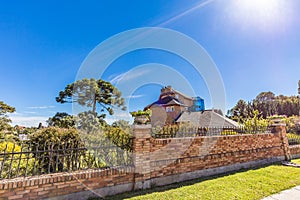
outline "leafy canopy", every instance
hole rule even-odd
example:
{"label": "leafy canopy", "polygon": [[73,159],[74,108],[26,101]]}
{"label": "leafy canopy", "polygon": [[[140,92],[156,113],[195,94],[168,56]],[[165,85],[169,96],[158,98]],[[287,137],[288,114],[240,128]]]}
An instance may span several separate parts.
{"label": "leafy canopy", "polygon": [[75,117],[64,112],[57,112],[54,116],[49,118],[47,121],[47,122],[49,126],[53,126],[63,128],[74,128],[75,126]]}
{"label": "leafy canopy", "polygon": [[256,98],[249,102],[245,102],[244,100],[239,100],[235,106],[228,112],[229,117],[238,122],[243,123],[248,119],[254,117],[255,115],[254,111],[256,110],[259,112],[257,116],[266,119],[271,116],[276,115],[284,115],[288,117],[299,115],[300,109],[300,98],[296,96],[288,96],[280,95],[276,96],[273,92],[263,92],[256,96]]}
{"label": "leafy canopy", "polygon": [[11,113],[15,112],[15,108],[10,106],[6,104],[2,101],[0,101],[0,116],[6,114],[7,113]]}
{"label": "leafy canopy", "polygon": [[6,114],[8,113],[12,113],[15,112],[15,108],[6,104],[2,101],[0,101],[0,131],[6,130],[10,128],[11,128],[9,124],[11,121]]}
{"label": "leafy canopy", "polygon": [[100,107],[102,112],[107,111],[111,116],[114,112],[112,108],[119,107],[123,110],[126,110],[126,107],[124,105],[124,98],[121,97],[121,92],[109,82],[100,79],[96,80],[92,78],[88,79],[84,78],[86,79],[79,80],[73,83],[66,86],[64,90],[60,92],[58,97],[56,97],[56,101],[60,103],[73,103],[75,102],[82,106],[92,107],[92,111],[96,113],[97,107],[97,103]]}

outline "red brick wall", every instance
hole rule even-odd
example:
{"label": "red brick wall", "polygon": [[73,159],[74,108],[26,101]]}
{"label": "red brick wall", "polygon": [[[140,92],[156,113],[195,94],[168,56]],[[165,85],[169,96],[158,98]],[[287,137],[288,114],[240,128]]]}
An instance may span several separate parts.
{"label": "red brick wall", "polygon": [[290,153],[292,158],[299,158],[300,156],[300,145],[292,145],[289,147]]}
{"label": "red brick wall", "polygon": [[[35,177],[22,178],[0,181],[0,199],[37,199],[49,197],[56,197],[64,195],[71,195],[75,193],[102,188],[115,189],[115,193],[120,192],[115,188],[127,184],[128,187],[121,191],[129,191],[133,188],[137,188],[142,189],[151,187],[151,180],[158,178],[167,178],[171,176],[180,174],[183,175],[192,172],[237,164],[277,157],[289,157],[288,153],[294,154],[300,152],[300,146],[296,148],[288,148],[284,127],[280,127],[276,129],[277,133],[273,134],[238,135],[232,136],[217,136],[188,138],[155,139],[151,137],[151,125],[136,125],[134,131],[134,162],[135,168],[131,167],[115,169],[101,170],[89,170],[71,173],[60,173]],[[168,183],[176,182],[176,180],[172,180]]]}
{"label": "red brick wall", "polygon": [[[257,134],[253,135],[219,136],[193,138],[171,139],[162,139],[152,140],[150,159],[151,178],[153,178],[204,169],[213,168],[240,163],[247,162],[280,156],[284,156],[284,152],[282,146],[282,142],[279,136],[275,134]],[[159,150],[163,148],[163,152]]]}
{"label": "red brick wall", "polygon": [[44,198],[55,197],[83,191],[88,190],[92,190],[100,188],[105,187],[128,183],[132,183],[133,179],[133,168],[126,168],[122,169],[94,170],[83,171],[72,173],[59,173],[34,177],[20,178],[13,179],[9,180],[4,180],[0,181],[0,199],[39,199]]}

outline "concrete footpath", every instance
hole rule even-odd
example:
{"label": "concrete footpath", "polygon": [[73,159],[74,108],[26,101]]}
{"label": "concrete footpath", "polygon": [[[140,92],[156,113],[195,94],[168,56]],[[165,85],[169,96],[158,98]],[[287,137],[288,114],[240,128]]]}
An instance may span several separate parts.
{"label": "concrete footpath", "polygon": [[296,186],[296,187],[286,190],[285,190],[281,192],[268,197],[261,199],[264,200],[300,200],[300,186]]}

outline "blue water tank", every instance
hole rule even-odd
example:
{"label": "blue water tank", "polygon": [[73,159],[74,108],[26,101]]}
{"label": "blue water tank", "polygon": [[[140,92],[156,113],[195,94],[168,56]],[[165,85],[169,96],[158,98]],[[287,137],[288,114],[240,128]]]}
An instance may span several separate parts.
{"label": "blue water tank", "polygon": [[204,99],[203,99],[199,97],[195,97],[194,99],[193,97],[193,105],[194,103],[193,108],[193,110],[196,111],[201,111],[205,110],[205,108]]}

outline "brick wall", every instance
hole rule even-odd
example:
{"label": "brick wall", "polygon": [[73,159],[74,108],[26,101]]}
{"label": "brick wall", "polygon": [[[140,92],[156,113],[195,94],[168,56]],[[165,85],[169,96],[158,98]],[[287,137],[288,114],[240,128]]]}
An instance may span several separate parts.
{"label": "brick wall", "polygon": [[296,158],[300,158],[300,145],[293,145],[289,147],[290,152],[291,156],[291,158],[295,159]]}
{"label": "brick wall", "polygon": [[[8,180],[4,180],[0,181],[0,199],[37,199],[50,198],[59,199],[59,197],[62,199],[86,199],[90,196],[105,196],[109,192],[112,194],[119,193],[113,189],[118,189],[117,187],[113,188],[115,186],[132,183],[134,170],[131,166],[125,168],[121,168],[101,170],[89,170],[71,173],[58,173],[49,175],[45,175],[33,177],[19,178]],[[112,191],[96,190],[100,188],[104,188],[111,189]],[[125,191],[128,191],[129,186]]]}
{"label": "brick wall", "polygon": [[[220,167],[237,163],[241,163],[258,160],[275,157],[284,156],[281,139],[273,134],[258,134],[256,135],[230,136],[221,136],[205,137],[190,139],[174,139],[170,140],[166,139],[160,139],[152,143],[151,150],[153,152],[150,156],[151,179],[152,178],[164,176],[204,169]],[[164,145],[163,151],[160,151],[162,145]],[[204,149],[202,146],[208,146]]]}
{"label": "brick wall", "polygon": [[[265,134],[266,133],[258,134],[224,136],[211,136],[191,138],[180,138],[154,139],[150,137],[150,131],[146,131],[147,127],[136,126],[137,133],[135,136],[138,142],[134,148],[139,148],[140,144],[146,147],[143,152],[136,151],[136,172],[140,174],[139,176],[143,178],[143,183],[139,183],[135,185],[135,189],[142,189],[147,188],[151,185],[162,185],[200,177],[206,174],[206,172],[210,175],[223,173],[244,168],[285,160],[290,158],[290,152],[284,126],[278,126],[274,127],[275,133]],[[143,135],[138,133],[143,131]]]}
{"label": "brick wall", "polygon": [[283,160],[288,159],[291,154],[300,153],[300,146],[297,148],[289,148],[287,142],[285,131],[285,127],[281,126],[276,127],[274,134],[235,135],[231,136],[213,136],[207,137],[185,138],[155,139],[151,137],[151,125],[135,125],[134,130],[134,167],[130,167],[102,170],[90,170],[71,173],[60,173],[33,177],[4,180],[0,180],[0,199],[39,199],[43,198],[62,199],[86,199],[90,196],[105,196],[133,190],[149,188],[154,185],[163,185],[210,175],[217,174]]}

